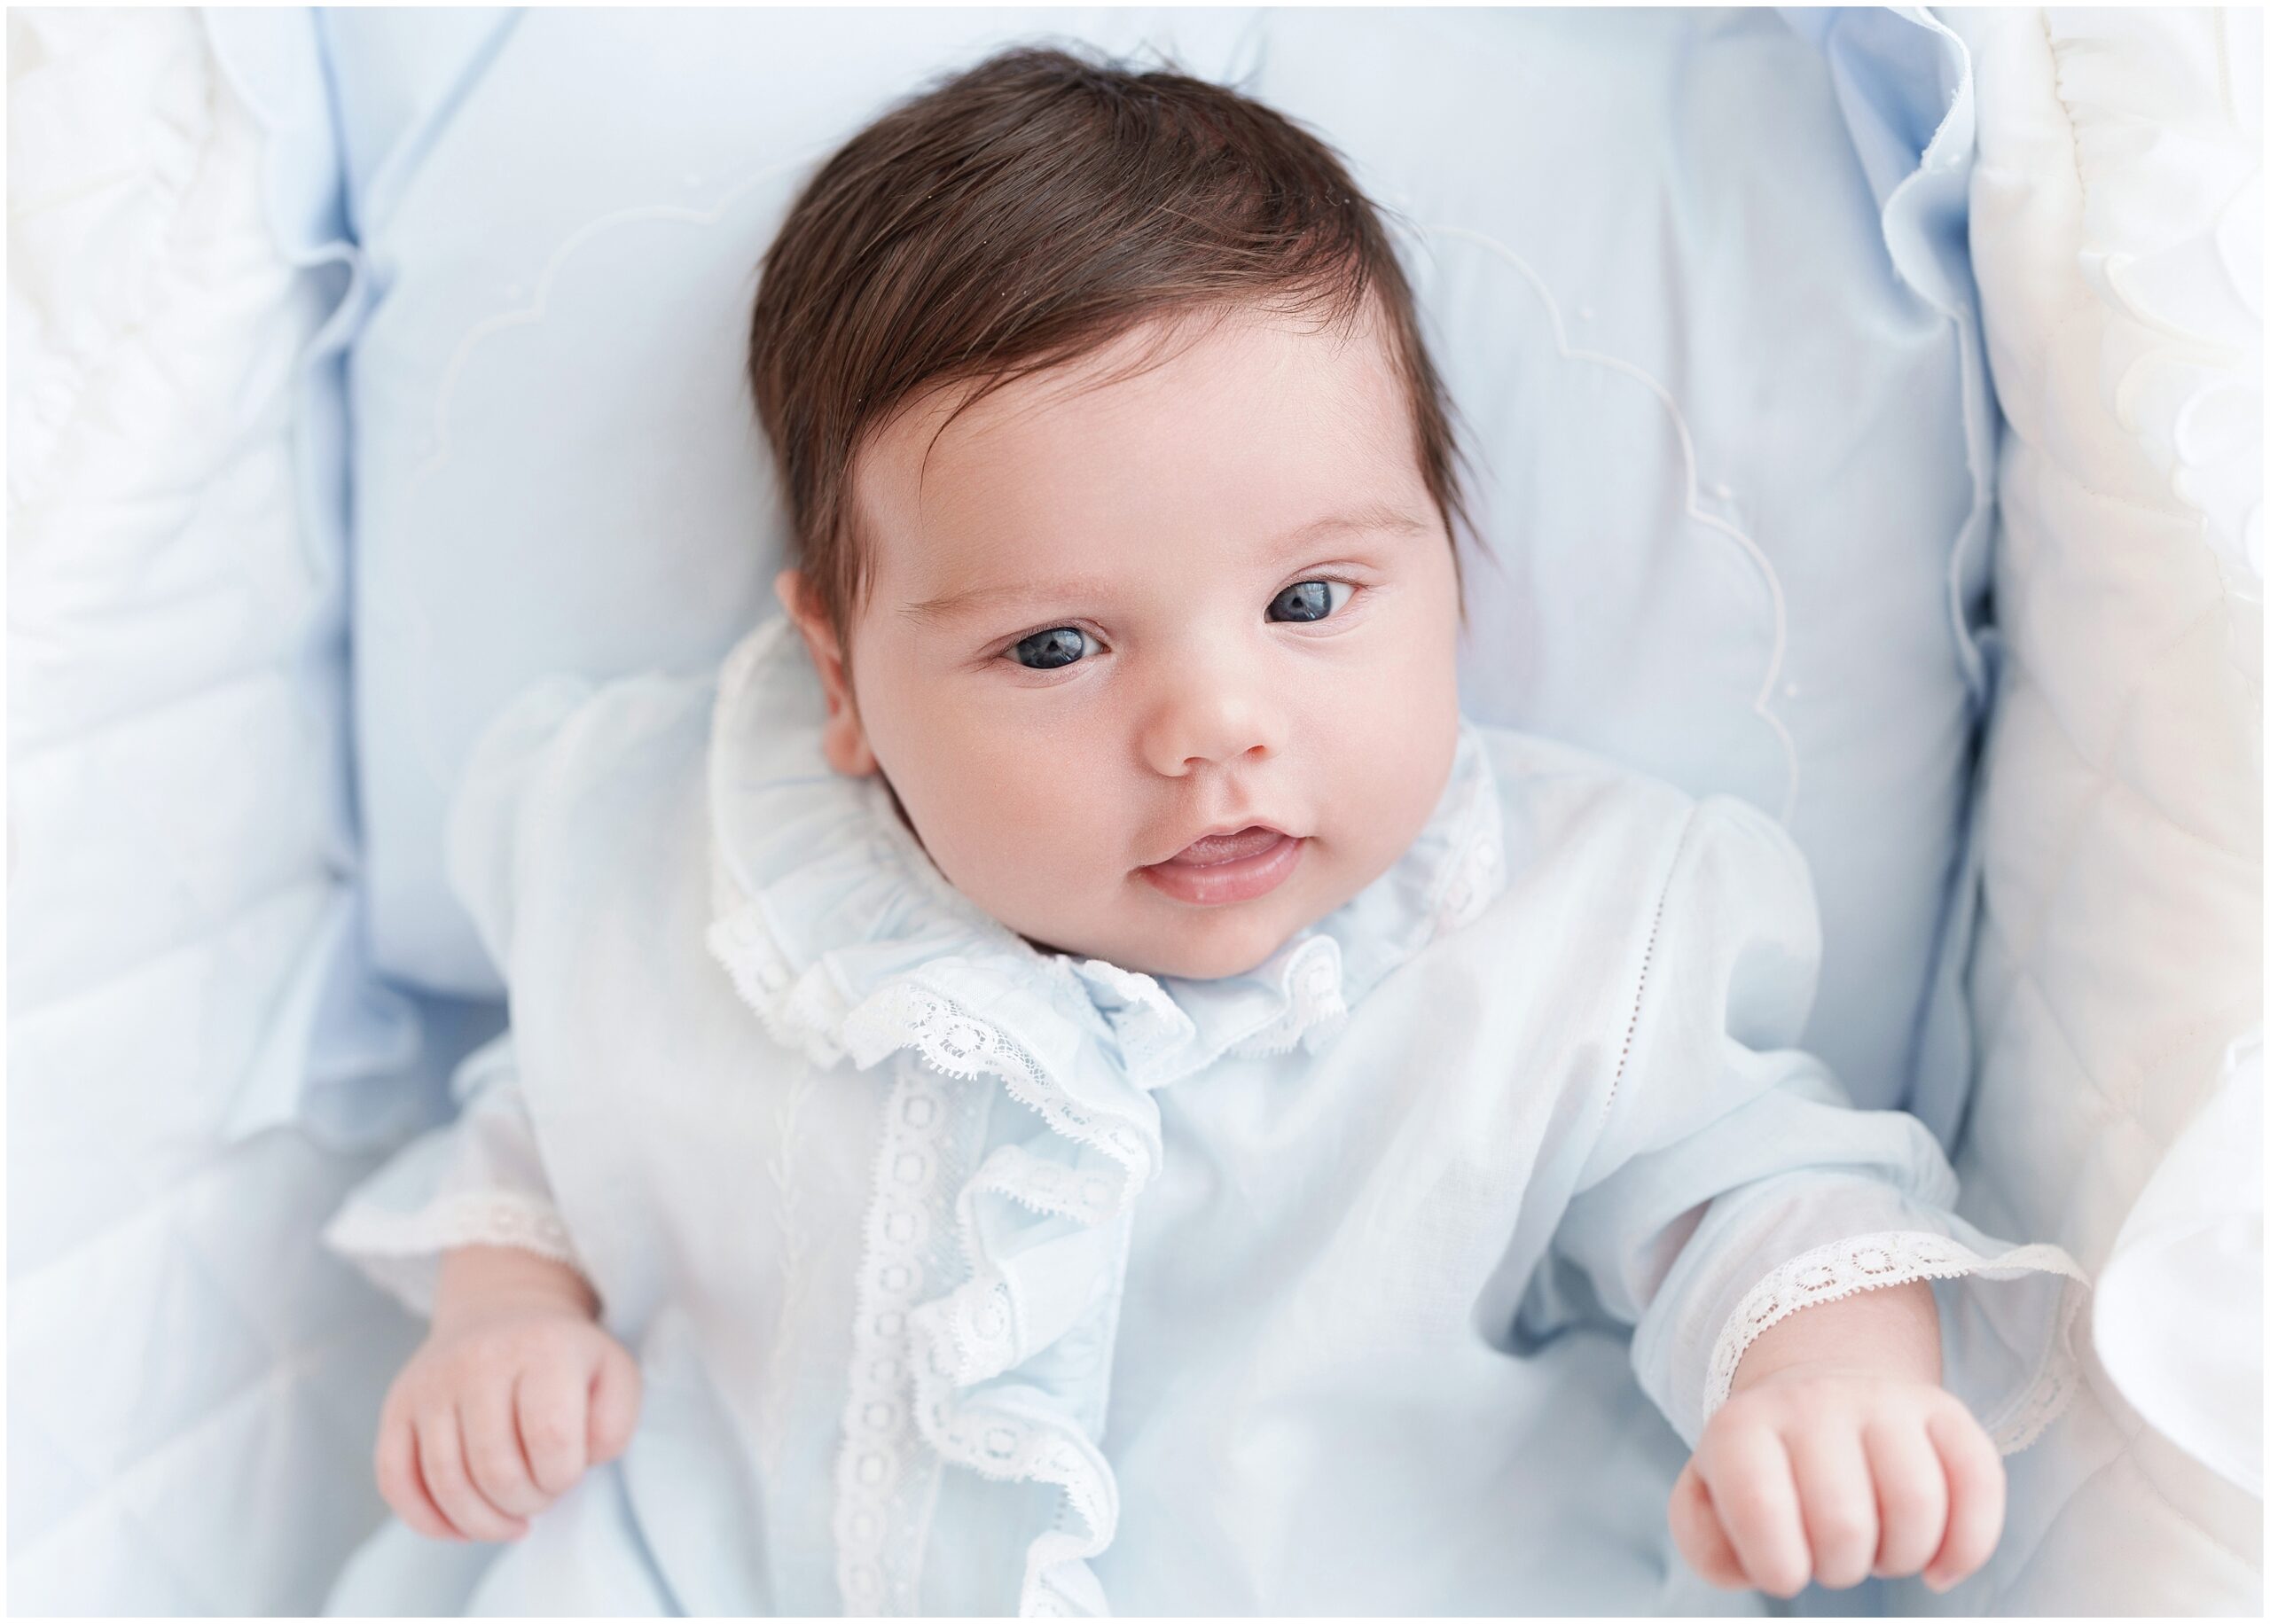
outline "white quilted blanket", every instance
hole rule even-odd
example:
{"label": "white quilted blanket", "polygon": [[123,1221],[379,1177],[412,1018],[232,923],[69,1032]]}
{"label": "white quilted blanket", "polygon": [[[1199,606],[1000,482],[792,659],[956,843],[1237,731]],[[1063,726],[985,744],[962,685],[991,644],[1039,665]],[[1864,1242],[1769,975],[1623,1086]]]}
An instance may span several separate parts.
{"label": "white quilted blanket", "polygon": [[2090,1389],[2039,1447],[2009,1461],[2015,1515],[1990,1568],[1944,1598],[1906,1585],[1910,1611],[2100,1613],[2261,1613],[2262,1214],[2259,1042],[2262,988],[2261,15],[2237,10],[1949,11],[1945,18],[1973,50],[1980,121],[1970,232],[1992,365],[2005,416],[1995,595],[2007,660],[1987,750],[1980,854],[1984,887],[1970,984],[1982,1066],[1956,1167],[1976,1222],[2061,1243],[2099,1280]]}
{"label": "white quilted blanket", "polygon": [[297,514],[294,386],[324,305],[318,289],[278,256],[261,203],[261,133],[214,71],[194,12],[12,10],[9,17],[9,1130],[8,1603],[18,1613],[306,1612],[379,1507],[368,1463],[368,1422],[408,1325],[315,1244],[316,1227],[364,1164],[319,1151],[290,1127],[322,972],[348,918],[350,859],[340,754],[342,697],[317,656],[340,623],[340,560],[309,554]]}

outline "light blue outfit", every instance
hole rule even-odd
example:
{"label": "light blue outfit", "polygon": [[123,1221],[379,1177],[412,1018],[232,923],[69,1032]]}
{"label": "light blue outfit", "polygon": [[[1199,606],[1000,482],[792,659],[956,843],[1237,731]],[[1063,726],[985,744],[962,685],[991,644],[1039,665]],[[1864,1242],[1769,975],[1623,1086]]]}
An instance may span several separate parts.
{"label": "light blue outfit", "polygon": [[390,1523],[358,1553],[330,1600],[333,1612],[1192,1614],[1762,1612],[1763,1597],[1708,1588],[1679,1561],[1663,1515],[1670,1486],[1751,1338],[1791,1310],[1872,1284],[1934,1278],[1948,1385],[2011,1451],[2057,1414],[2076,1377],[2070,1330],[2087,1284],[2063,1252],[1997,1241],[1952,1214],[1955,1181],[1934,1139],[1906,1113],[1858,1111],[1796,1039],[1812,1001],[1820,945],[1804,862],[1777,825],[1741,801],[1684,794],[1562,745],[1468,722],[1432,820],[1388,873],[1243,977],[1163,980],[1035,949],[951,888],[896,816],[881,782],[835,776],[821,758],[822,695],[800,645],[777,619],[748,636],[713,676],[541,685],[483,736],[450,822],[451,876],[511,988],[512,1030],[460,1070],[463,1117],[412,1144],[353,1196],[327,1239],[422,1308],[440,1249],[478,1240],[525,1245],[580,1267],[646,1378],[635,1440],[506,1545],[442,1544]]}

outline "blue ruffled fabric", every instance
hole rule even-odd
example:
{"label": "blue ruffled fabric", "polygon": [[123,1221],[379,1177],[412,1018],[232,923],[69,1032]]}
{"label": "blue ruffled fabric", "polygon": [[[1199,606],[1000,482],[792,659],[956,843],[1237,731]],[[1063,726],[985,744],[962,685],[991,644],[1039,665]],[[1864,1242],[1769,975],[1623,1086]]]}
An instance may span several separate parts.
{"label": "blue ruffled fabric", "polygon": [[[910,1611],[917,1598],[890,1570],[892,1503],[921,1450],[990,1478],[1058,1484],[1072,1512],[1033,1540],[1019,1611],[1092,1617],[1110,1612],[1085,1559],[1108,1546],[1117,1521],[1116,1484],[1100,1447],[1132,1205],[1159,1172],[1163,1154],[1154,1091],[1229,1057],[1320,1050],[1368,988],[1437,936],[1477,915],[1505,884],[1499,797],[1479,736],[1464,723],[1449,782],[1429,823],[1395,866],[1339,910],[1295,935],[1249,973],[1211,980],[1162,978],[1036,949],[955,891],[901,822],[880,778],[845,778],[827,767],[819,742],[826,706],[817,676],[783,620],[747,636],[724,666],[711,747],[714,912],[708,944],[775,1040],[821,1065],[870,1068],[903,1053],[871,1207],[857,1358],[839,1484],[838,1531],[848,1610]],[[1038,1130],[982,1156],[956,1139],[954,1097],[936,1074],[964,1080],[991,1076],[1039,1117]]]}

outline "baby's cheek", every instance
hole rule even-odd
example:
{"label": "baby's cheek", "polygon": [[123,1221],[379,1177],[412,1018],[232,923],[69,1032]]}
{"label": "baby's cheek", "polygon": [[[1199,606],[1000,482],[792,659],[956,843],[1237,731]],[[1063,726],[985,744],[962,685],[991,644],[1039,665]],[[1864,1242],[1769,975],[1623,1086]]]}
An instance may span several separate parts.
{"label": "baby's cheek", "polygon": [[1111,823],[1110,798],[1080,791],[1075,774],[1031,770],[1028,762],[1020,772],[965,780],[941,807],[932,855],[951,881],[994,917],[1027,934],[1055,939],[1076,933],[1083,909],[1125,877],[1124,837]]}
{"label": "baby's cheek", "polygon": [[1447,694],[1429,694],[1398,716],[1380,712],[1369,704],[1356,708],[1334,753],[1330,790],[1324,798],[1324,832],[1331,836],[1342,860],[1354,871],[1350,894],[1398,859],[1433,815],[1450,777],[1457,746],[1458,715],[1454,688]]}

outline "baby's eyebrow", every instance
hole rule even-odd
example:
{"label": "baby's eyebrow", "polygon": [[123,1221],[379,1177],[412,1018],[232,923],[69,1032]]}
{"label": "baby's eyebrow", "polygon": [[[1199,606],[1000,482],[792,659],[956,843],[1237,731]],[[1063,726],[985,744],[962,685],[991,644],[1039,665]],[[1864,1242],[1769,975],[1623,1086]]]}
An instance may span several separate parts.
{"label": "baby's eyebrow", "polygon": [[[911,620],[933,624],[961,618],[980,609],[1028,601],[1054,601],[1103,595],[1113,583],[1098,579],[1074,579],[1047,583],[1025,582],[967,589],[904,606],[899,613]],[[1272,563],[1333,535],[1384,531],[1421,535],[1431,527],[1424,520],[1386,504],[1374,504],[1308,521],[1280,535],[1267,545],[1264,557]]]}

